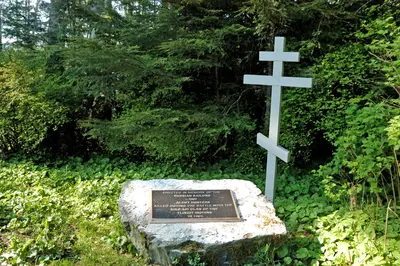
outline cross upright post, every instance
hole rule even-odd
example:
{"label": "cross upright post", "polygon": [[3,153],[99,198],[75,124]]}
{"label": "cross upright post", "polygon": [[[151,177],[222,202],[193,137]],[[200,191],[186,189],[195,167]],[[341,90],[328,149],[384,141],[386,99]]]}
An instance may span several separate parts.
{"label": "cross upright post", "polygon": [[279,141],[281,102],[281,94],[282,86],[289,87],[295,87],[312,88],[312,78],[304,78],[284,77],[283,74],[284,70],[283,66],[283,62],[299,62],[299,52],[284,52],[285,41],[285,37],[275,37],[275,41],[274,52],[260,52],[259,57],[259,61],[273,61],[273,76],[261,75],[244,75],[244,84],[257,85],[268,85],[272,87],[270,110],[269,136],[268,138],[259,132],[257,135],[257,144],[268,150],[267,163],[265,192],[267,199],[273,202],[275,194],[275,178],[277,170],[277,157],[287,163],[289,159],[289,151],[278,145]]}

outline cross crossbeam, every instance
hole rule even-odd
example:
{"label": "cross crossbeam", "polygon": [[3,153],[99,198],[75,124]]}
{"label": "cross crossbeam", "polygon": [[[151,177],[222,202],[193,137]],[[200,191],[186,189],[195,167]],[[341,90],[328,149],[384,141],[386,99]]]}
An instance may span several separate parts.
{"label": "cross crossbeam", "polygon": [[292,62],[299,62],[299,56],[300,56],[298,52],[267,52],[261,51],[263,52],[259,52],[259,61],[273,61]]}
{"label": "cross crossbeam", "polygon": [[310,88],[312,87],[312,83],[311,79],[307,78],[303,78],[283,77],[279,77],[263,75],[244,75],[244,84],[253,85],[267,85],[276,86],[293,87]]}
{"label": "cross crossbeam", "polygon": [[289,151],[278,145],[279,141],[280,122],[281,102],[281,87],[293,87],[312,88],[312,78],[283,77],[283,62],[299,62],[299,53],[295,52],[284,52],[285,39],[282,37],[275,37],[275,41],[274,52],[260,52],[259,57],[259,61],[273,61],[273,76],[259,75],[244,75],[244,84],[255,85],[265,85],[272,86],[270,119],[269,128],[269,138],[260,133],[257,134],[257,144],[267,150],[268,150],[266,178],[266,185],[265,192],[267,199],[273,202],[275,193],[275,180],[277,164],[277,157],[287,163],[289,159]]}
{"label": "cross crossbeam", "polygon": [[289,160],[289,151],[282,147],[276,144],[268,138],[262,134],[258,132],[257,137],[257,144],[270,152],[276,155],[276,157],[280,158],[282,160],[287,163]]}

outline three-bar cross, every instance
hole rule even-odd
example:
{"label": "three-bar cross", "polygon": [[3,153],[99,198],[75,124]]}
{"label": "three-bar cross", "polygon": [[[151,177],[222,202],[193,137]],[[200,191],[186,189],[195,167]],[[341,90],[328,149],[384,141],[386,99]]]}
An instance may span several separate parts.
{"label": "three-bar cross", "polygon": [[259,61],[273,61],[273,76],[259,75],[244,75],[244,84],[259,85],[267,85],[272,86],[269,132],[269,138],[260,133],[257,134],[257,144],[268,150],[266,177],[266,187],[265,192],[267,199],[273,202],[275,191],[275,180],[277,164],[277,157],[287,163],[289,159],[289,152],[278,144],[279,140],[281,101],[281,87],[295,87],[312,88],[312,78],[283,77],[283,62],[299,62],[299,52],[284,52],[285,38],[283,37],[275,37],[275,43],[274,52],[260,52],[259,57]]}

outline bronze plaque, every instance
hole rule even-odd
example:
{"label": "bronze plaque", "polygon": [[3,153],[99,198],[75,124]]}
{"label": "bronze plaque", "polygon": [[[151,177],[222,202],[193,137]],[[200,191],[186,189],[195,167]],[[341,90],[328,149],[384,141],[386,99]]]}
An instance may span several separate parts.
{"label": "bronze plaque", "polygon": [[239,222],[241,221],[233,195],[232,190],[152,190],[151,194],[150,215],[150,223],[180,223],[184,222],[188,223],[199,222]]}

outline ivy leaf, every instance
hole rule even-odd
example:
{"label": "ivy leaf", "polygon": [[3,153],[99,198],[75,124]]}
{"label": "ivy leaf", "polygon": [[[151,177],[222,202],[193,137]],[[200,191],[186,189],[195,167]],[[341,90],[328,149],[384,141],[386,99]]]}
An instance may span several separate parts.
{"label": "ivy leaf", "polygon": [[292,261],[293,260],[289,257],[285,257],[283,260],[285,264],[290,265]]}
{"label": "ivy leaf", "polygon": [[296,253],[296,257],[300,259],[303,259],[308,257],[309,256],[309,252],[308,249],[304,248],[300,248]]}
{"label": "ivy leaf", "polygon": [[277,254],[279,258],[283,258],[287,256],[288,254],[288,250],[287,246],[282,246],[284,247],[279,248],[277,252]]}
{"label": "ivy leaf", "polygon": [[340,241],[342,242],[338,242],[337,245],[338,253],[341,254],[347,254],[350,246],[348,243],[344,242]]}

